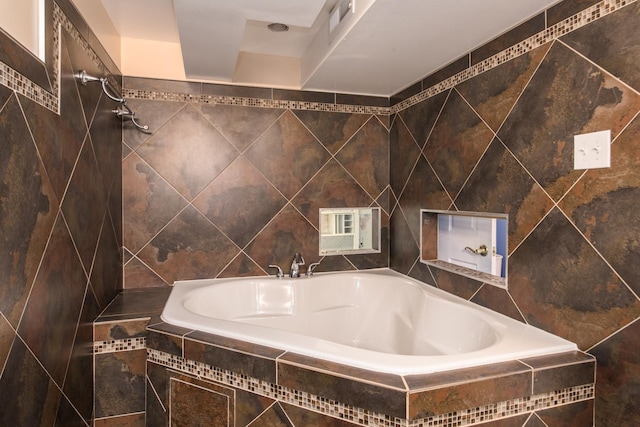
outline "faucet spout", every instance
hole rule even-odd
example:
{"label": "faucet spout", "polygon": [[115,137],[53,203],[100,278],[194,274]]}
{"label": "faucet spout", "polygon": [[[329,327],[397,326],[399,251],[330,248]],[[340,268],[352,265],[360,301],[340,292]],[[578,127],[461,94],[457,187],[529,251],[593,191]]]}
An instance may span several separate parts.
{"label": "faucet spout", "polygon": [[321,262],[314,262],[309,265],[306,272],[306,277],[312,277],[313,275],[313,269],[321,264],[319,263]]}
{"label": "faucet spout", "polygon": [[282,270],[278,265],[273,264],[268,266],[269,268],[273,268],[277,269],[276,277],[279,278],[285,277],[284,276],[284,274]]}
{"label": "faucet spout", "polygon": [[295,278],[300,277],[300,268],[298,268],[302,265],[306,265],[304,259],[300,253],[296,252],[293,259],[289,275],[291,278]]}

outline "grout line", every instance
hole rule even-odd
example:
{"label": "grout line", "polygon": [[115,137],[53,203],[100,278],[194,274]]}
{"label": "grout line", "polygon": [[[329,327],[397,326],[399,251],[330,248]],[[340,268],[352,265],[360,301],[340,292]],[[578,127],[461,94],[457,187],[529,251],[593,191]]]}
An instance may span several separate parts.
{"label": "grout line", "polygon": [[[168,411],[158,393],[155,386],[151,380],[147,371],[146,376],[146,380],[147,384],[151,389],[156,399],[156,400],[160,405],[165,413],[168,412]],[[145,407],[148,407],[148,399],[150,398],[147,393],[145,397],[146,400]],[[147,414],[145,409],[145,418]]]}
{"label": "grout line", "polygon": [[[524,85],[522,90],[518,95],[514,101],[511,107],[495,131],[495,135],[498,136],[504,125],[513,112],[514,109],[519,102],[527,88],[530,87],[531,82],[537,74],[539,69],[544,62],[555,44],[555,40],[551,41],[547,50],[544,54]],[[544,44],[535,49],[537,49],[542,47],[546,45]]]}
{"label": "grout line", "polygon": [[[621,332],[626,329],[637,323],[640,323],[640,317],[639,317],[634,320],[620,327],[616,330],[612,332],[607,336],[584,351],[589,354],[590,354],[594,355],[590,352],[592,351],[597,347]],[[596,360],[596,365],[598,364]]]}
{"label": "grout line", "polygon": [[580,236],[586,243],[614,274],[616,278],[620,281],[635,298],[637,303],[640,298],[633,289],[611,264],[609,261],[584,233],[578,227],[574,222],[563,210],[558,207],[558,211],[560,212],[579,234]]}
{"label": "grout line", "polygon": [[608,77],[623,85],[636,95],[640,95],[640,90],[633,87],[628,83],[624,81],[618,76],[604,67],[604,65],[596,63],[593,60],[577,50],[573,47],[562,40],[558,39],[557,42],[571,51],[578,56],[603,72]]}

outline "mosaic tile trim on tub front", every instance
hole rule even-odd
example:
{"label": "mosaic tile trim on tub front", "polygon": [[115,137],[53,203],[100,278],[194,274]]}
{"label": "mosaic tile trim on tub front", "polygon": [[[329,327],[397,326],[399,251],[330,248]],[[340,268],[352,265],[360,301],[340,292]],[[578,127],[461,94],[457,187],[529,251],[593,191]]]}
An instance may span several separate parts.
{"label": "mosaic tile trim on tub front", "polygon": [[151,362],[204,379],[210,380],[284,402],[342,420],[346,420],[357,425],[372,427],[443,427],[470,426],[523,414],[593,399],[595,392],[594,383],[521,398],[415,420],[401,419],[347,405],[315,395],[253,378],[152,349],[147,349],[147,361]]}

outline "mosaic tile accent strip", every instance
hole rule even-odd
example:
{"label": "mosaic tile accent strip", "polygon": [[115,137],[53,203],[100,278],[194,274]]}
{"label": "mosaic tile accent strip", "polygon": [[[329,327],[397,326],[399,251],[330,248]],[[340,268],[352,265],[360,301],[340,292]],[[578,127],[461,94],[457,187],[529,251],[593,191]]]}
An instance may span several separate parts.
{"label": "mosaic tile accent strip", "polygon": [[59,77],[60,73],[59,67],[60,47],[60,23],[66,18],[54,1],[53,6],[53,41],[52,45],[53,53],[53,66],[52,91],[50,92],[36,84],[18,72],[2,62],[0,62],[0,84],[5,86],[30,99],[40,105],[58,114],[59,114],[59,95],[60,81]]}
{"label": "mosaic tile accent strip", "polygon": [[0,84],[21,94],[53,112],[59,114],[60,67],[61,30],[64,28],[81,47],[89,57],[98,67],[104,75],[108,76],[110,84],[119,91],[122,91],[118,83],[109,72],[107,68],[97,55],[76,29],[57,4],[53,1],[53,41],[52,45],[53,53],[53,66],[52,91],[50,92],[36,84],[21,74],[4,63],[0,61]]}
{"label": "mosaic tile accent strip", "polygon": [[61,33],[62,21],[69,21],[55,1],[53,3],[53,31],[52,50],[53,64],[52,66],[54,74],[52,81],[53,93],[55,96],[56,108],[55,112],[60,113],[59,108],[60,88],[61,84],[60,79],[60,72],[61,62],[60,58],[61,54],[61,41],[62,35]]}
{"label": "mosaic tile accent strip", "polygon": [[593,399],[595,394],[595,384],[589,384],[534,396],[526,397],[475,408],[463,410],[448,414],[443,414],[410,423],[408,427],[448,427],[467,426],[507,418],[517,415],[551,408],[581,401]]}
{"label": "mosaic tile accent strip", "polygon": [[517,415],[568,404],[593,399],[595,394],[595,385],[591,384],[573,387],[562,390],[507,401],[411,421],[365,410],[304,392],[281,386],[190,360],[152,349],[147,349],[147,360],[165,367],[217,382],[314,411],[359,425],[370,427],[456,427],[469,426],[510,417]]}
{"label": "mosaic tile accent strip", "polygon": [[121,92],[121,88],[117,81],[113,78],[108,69],[88,43],[81,35],[54,1],[54,28],[63,28],[70,34],[72,39],[79,45],[87,56],[97,65],[100,70],[101,74],[107,77],[111,86],[119,92]]}
{"label": "mosaic tile accent strip", "polygon": [[[59,108],[58,103],[58,95],[57,90],[53,93],[51,93],[34,83],[4,63],[0,62],[0,85],[2,85],[21,94],[46,108],[57,113]],[[57,82],[57,78],[53,80]]]}
{"label": "mosaic tile accent strip", "polygon": [[271,100],[252,98],[229,97],[146,91],[131,89],[122,90],[105,66],[57,5],[54,1],[54,28],[59,28],[54,33],[54,92],[50,93],[32,82],[0,61],[0,84],[24,95],[54,112],[59,113],[59,70],[60,27],[69,32],[109,79],[109,81],[125,98],[159,100],[273,108],[281,108],[316,111],[339,112],[384,115],[394,114],[436,95],[499,65],[524,54],[544,44],[616,11],[625,6],[636,2],[638,0],[604,0],[495,55],[391,107],[381,107],[293,101]]}
{"label": "mosaic tile accent strip", "polygon": [[120,340],[100,341],[94,343],[94,354],[111,353],[115,352],[137,350],[146,348],[146,337],[138,337],[136,338],[132,338]]}
{"label": "mosaic tile accent strip", "polygon": [[362,114],[389,115],[389,107],[382,107],[326,103],[299,101],[276,100],[256,98],[230,97],[206,95],[198,95],[183,93],[163,92],[159,92],[131,89],[124,88],[123,93],[124,98],[132,99],[159,100],[178,102],[205,103],[209,104],[242,106],[268,108],[306,110],[313,111],[338,112]]}
{"label": "mosaic tile accent strip", "polygon": [[604,0],[584,10],[506,49],[415,95],[400,102],[389,109],[391,114],[397,113],[453,87],[480,74],[526,53],[536,48],[567,34],[592,22],[637,1],[638,0]]}
{"label": "mosaic tile accent strip", "polygon": [[526,53],[581,27],[637,1],[638,0],[605,0],[580,12],[515,45],[510,47],[419,93],[391,107],[378,107],[293,101],[274,100],[253,98],[230,97],[164,92],[157,92],[132,89],[123,89],[124,98],[172,101],[271,108],[279,108],[316,111],[339,112],[384,115],[394,114],[436,95],[478,75]]}

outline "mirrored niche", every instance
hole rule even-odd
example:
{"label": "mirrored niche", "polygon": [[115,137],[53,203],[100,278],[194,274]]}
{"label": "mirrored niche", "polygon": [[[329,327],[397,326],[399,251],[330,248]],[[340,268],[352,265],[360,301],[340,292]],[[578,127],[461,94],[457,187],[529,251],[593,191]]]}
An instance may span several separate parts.
{"label": "mirrored niche", "polygon": [[380,208],[374,207],[362,207],[358,208],[319,208],[320,235],[319,242],[319,255],[324,256],[350,254],[377,253],[381,252],[380,231]]}
{"label": "mirrored niche", "polygon": [[507,289],[508,221],[508,214],[503,214],[475,212],[432,210],[421,209],[421,226],[420,261],[429,265],[503,288]]}

